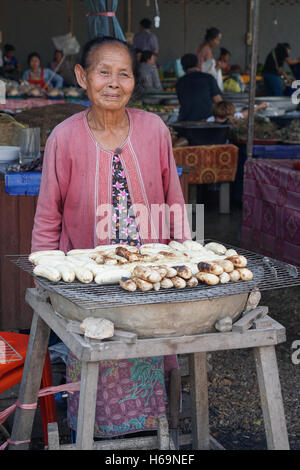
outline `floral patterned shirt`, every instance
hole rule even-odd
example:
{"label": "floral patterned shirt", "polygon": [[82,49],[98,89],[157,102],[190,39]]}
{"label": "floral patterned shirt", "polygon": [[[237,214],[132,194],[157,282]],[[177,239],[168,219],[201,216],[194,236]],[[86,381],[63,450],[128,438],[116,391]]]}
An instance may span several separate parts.
{"label": "floral patterned shirt", "polygon": [[112,204],[114,208],[114,213],[112,219],[112,244],[122,244],[140,247],[140,240],[134,214],[132,214],[132,203],[124,170],[118,155],[114,155],[112,169]]}

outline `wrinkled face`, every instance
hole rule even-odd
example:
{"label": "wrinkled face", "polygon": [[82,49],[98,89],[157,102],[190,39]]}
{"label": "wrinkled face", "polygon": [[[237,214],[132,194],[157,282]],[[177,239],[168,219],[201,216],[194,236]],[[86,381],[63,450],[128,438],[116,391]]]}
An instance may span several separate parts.
{"label": "wrinkled face", "polygon": [[134,89],[135,83],[130,54],[124,46],[120,44],[107,44],[98,47],[91,51],[88,60],[88,67],[85,71],[78,63],[75,67],[75,72],[79,85],[86,89],[89,98],[92,104],[106,110],[118,110],[126,106]]}
{"label": "wrinkled face", "polygon": [[40,59],[38,57],[34,56],[33,56],[30,61],[30,66],[33,70],[37,70],[40,66]]}
{"label": "wrinkled face", "polygon": [[219,35],[215,38],[210,41],[210,46],[213,48],[217,47],[220,43],[222,38],[222,34],[220,32]]}

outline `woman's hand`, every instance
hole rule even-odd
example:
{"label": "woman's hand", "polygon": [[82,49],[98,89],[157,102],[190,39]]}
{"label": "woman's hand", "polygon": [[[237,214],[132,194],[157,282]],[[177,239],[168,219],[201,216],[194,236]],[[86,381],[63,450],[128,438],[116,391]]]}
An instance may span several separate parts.
{"label": "woman's hand", "polygon": [[259,110],[264,110],[268,108],[269,104],[268,102],[262,102],[261,104],[257,105],[256,109]]}

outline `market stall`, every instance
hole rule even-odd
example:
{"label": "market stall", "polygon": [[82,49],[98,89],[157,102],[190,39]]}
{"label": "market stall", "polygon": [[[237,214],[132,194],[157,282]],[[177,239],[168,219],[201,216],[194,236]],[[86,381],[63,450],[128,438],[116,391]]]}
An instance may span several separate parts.
{"label": "market stall", "polygon": [[283,260],[289,263],[299,265],[300,261],[300,171],[293,166],[296,165],[299,169],[299,160],[288,160],[261,159],[246,161],[245,166],[243,205],[242,244],[249,249],[254,249],[270,257]]}
{"label": "market stall", "polygon": [[6,102],[5,103],[0,105],[0,111],[8,111],[14,113],[27,109],[29,109],[37,107],[42,107],[47,105],[51,105],[64,102],[65,101],[61,99],[57,100],[53,99],[54,100],[39,98],[27,98],[29,99],[24,99],[6,100]]}
{"label": "market stall", "polygon": [[238,149],[235,145],[228,144],[224,145],[192,146],[174,148],[173,151],[176,164],[180,166],[187,166],[195,171],[187,177],[188,184],[202,184],[221,183],[220,192],[220,202],[219,207],[220,213],[230,213],[230,183],[235,181],[239,158]]}

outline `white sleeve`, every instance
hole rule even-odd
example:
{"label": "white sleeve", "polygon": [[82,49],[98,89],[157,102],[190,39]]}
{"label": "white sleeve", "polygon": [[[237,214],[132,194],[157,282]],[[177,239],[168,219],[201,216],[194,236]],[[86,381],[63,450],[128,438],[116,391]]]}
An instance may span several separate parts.
{"label": "white sleeve", "polygon": [[206,121],[209,122],[215,122],[215,117],[214,116],[210,116],[209,119],[208,117]]}
{"label": "white sleeve", "polygon": [[240,119],[244,118],[243,114],[241,112],[237,112],[234,114],[234,118]]}

